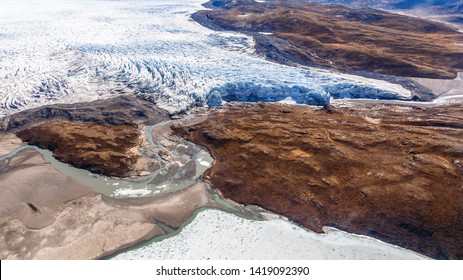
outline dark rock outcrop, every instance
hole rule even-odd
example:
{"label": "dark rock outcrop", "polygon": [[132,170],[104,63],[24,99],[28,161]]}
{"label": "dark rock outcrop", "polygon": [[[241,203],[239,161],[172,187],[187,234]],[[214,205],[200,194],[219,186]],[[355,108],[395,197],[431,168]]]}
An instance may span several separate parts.
{"label": "dark rock outcrop", "polygon": [[155,124],[170,117],[167,112],[159,108],[153,103],[134,96],[124,95],[113,98],[88,102],[69,104],[56,104],[28,110],[7,116],[0,120],[0,132],[13,132],[21,130],[44,121],[53,120],[57,119],[62,120],[114,125],[127,124]]}

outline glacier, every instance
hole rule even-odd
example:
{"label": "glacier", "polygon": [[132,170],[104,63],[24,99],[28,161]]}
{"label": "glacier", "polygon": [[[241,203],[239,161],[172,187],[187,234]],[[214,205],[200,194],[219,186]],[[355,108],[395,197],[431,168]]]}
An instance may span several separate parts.
{"label": "glacier", "polygon": [[267,61],[254,51],[254,41],[252,37],[234,32],[220,32],[207,29],[191,19],[190,15],[200,9],[205,9],[200,5],[206,0],[83,0],[33,0],[15,1],[5,0],[1,2],[0,17],[0,117],[22,110],[54,103],[69,103],[108,98],[117,94],[135,94],[153,101],[160,107],[174,113],[185,111],[196,106],[217,106],[229,101],[281,101],[289,98],[299,103],[315,105],[327,105],[335,98],[408,99],[412,93],[398,85],[384,81],[337,73],[314,68],[286,66]]}

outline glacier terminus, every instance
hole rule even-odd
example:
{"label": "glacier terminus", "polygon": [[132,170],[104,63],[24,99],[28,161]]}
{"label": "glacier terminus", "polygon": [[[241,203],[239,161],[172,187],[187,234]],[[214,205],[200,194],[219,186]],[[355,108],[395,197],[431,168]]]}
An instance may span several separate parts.
{"label": "glacier terminus", "polygon": [[270,62],[255,52],[253,37],[233,32],[220,32],[207,29],[190,18],[191,14],[202,8],[203,0],[157,0],[153,1],[133,0],[112,1],[92,0],[78,1],[66,0],[24,1],[3,1],[0,13],[0,117],[26,109],[54,103],[69,103],[107,98],[119,94],[135,94],[153,101],[160,107],[172,113],[182,112],[196,106],[219,105],[226,101],[287,101],[315,105],[328,105],[333,98],[357,97],[379,99],[408,99],[411,92],[401,86],[384,81],[337,73],[314,68],[291,67]]}

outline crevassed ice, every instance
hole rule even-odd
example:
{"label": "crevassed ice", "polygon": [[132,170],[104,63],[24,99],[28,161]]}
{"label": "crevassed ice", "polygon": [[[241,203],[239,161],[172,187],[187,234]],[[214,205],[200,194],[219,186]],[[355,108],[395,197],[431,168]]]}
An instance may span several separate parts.
{"label": "crevassed ice", "polygon": [[299,103],[323,105],[328,103],[335,92],[340,97],[403,98],[409,95],[408,91],[399,86],[384,82],[344,75],[333,74],[326,71],[302,69],[284,66],[266,61],[254,53],[252,37],[232,32],[216,32],[203,27],[190,18],[191,13],[203,8],[200,4],[206,0],[131,0],[109,1],[35,0],[13,1],[5,0],[1,2],[0,17],[0,116],[19,110],[50,103],[88,101],[123,93],[143,95],[171,112],[182,111],[194,106],[207,104],[216,105],[224,101],[252,101],[256,100],[279,101],[289,97]]}

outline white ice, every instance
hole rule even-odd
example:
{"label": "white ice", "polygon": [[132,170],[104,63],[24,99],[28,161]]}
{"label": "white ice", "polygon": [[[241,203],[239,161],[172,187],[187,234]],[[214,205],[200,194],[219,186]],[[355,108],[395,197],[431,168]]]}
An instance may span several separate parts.
{"label": "white ice", "polygon": [[233,100],[252,101],[256,100],[279,101],[290,97],[297,102],[322,105],[329,102],[334,91],[342,97],[395,98],[407,98],[411,93],[400,86],[381,81],[331,73],[327,71],[289,67],[266,61],[254,52],[252,37],[232,32],[218,32],[210,30],[193,21],[189,16],[194,12],[203,8],[200,4],[206,0],[123,0],[115,1],[93,0],[2,0],[0,11],[0,117],[24,109],[52,103],[88,101],[120,94],[138,94],[149,98],[165,109],[176,112],[207,103],[211,105]]}
{"label": "white ice", "polygon": [[115,259],[240,259],[351,259],[419,259],[426,258],[410,251],[364,236],[356,235],[330,228],[326,229],[327,234],[319,234],[306,230],[286,221],[279,219],[264,221],[249,220],[217,210],[204,210],[178,234],[172,237],[137,248],[115,256]]}

